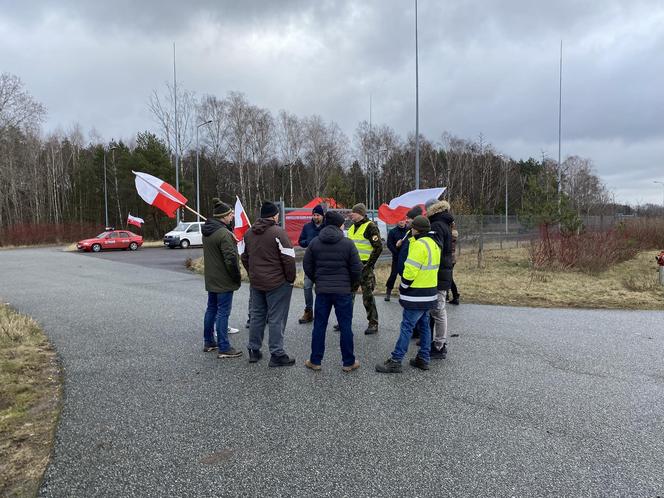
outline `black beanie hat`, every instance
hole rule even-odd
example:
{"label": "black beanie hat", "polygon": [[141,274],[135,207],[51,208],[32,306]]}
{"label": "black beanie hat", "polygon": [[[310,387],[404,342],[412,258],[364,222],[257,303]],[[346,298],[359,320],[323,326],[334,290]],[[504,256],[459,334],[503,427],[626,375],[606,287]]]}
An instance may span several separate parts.
{"label": "black beanie hat", "polygon": [[260,218],[270,218],[278,214],[279,210],[277,206],[271,202],[267,201],[262,204],[260,212]]}
{"label": "black beanie hat", "polygon": [[335,211],[329,211],[325,214],[324,221],[324,225],[331,225],[339,227],[345,222],[343,215]]}
{"label": "black beanie hat", "polygon": [[222,218],[228,215],[233,209],[227,204],[223,202],[217,198],[213,198],[212,201],[214,206],[213,211],[213,217],[218,218]]}
{"label": "black beanie hat", "polygon": [[406,216],[411,219],[413,219],[418,216],[422,215],[423,211],[421,207],[419,205],[412,208],[407,212]]}
{"label": "black beanie hat", "polygon": [[315,206],[312,211],[312,214],[318,214],[322,216],[325,214],[322,205],[319,204]]}
{"label": "black beanie hat", "polygon": [[429,221],[426,217],[422,215],[417,215],[414,219],[411,226],[420,232],[427,232],[431,230],[431,226]]}

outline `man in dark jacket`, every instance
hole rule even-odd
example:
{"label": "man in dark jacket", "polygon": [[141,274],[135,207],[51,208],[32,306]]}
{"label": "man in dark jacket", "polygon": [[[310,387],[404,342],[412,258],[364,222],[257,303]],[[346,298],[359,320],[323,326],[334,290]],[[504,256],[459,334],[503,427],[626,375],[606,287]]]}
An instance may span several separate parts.
{"label": "man in dark jacket", "polygon": [[310,359],[305,361],[305,366],[313,370],[320,370],[325,348],[325,337],[330,311],[334,307],[340,329],[340,345],[344,372],[350,372],[361,366],[354,356],[352,321],[353,305],[351,290],[358,286],[362,275],[362,266],[357,249],[351,240],[345,238],[342,229],[345,220],[341,214],[330,211],[325,215],[325,225],[318,237],[312,241],[305,253],[303,265],[306,276],[315,283],[316,295],[314,322],[312,337],[312,351]]}
{"label": "man in dark jacket", "polygon": [[[232,306],[233,292],[240,287],[241,279],[236,241],[231,230],[231,225],[234,218],[234,213],[230,206],[215,198],[213,213],[202,227],[205,287],[208,294],[208,301],[204,319],[204,352],[218,350],[218,358],[234,358],[242,356],[242,352],[234,349],[228,339],[228,321]],[[217,333],[217,340],[215,341],[214,334],[215,324]]]}
{"label": "man in dark jacket", "polygon": [[[323,226],[323,217],[324,213],[323,208],[320,204],[314,207],[312,211],[312,220],[303,226],[298,242],[300,247],[306,249],[315,237],[317,237]],[[305,308],[303,316],[299,320],[300,324],[309,323],[313,321],[313,283],[305,274],[303,287],[305,300]]]}
{"label": "man in dark jacket", "polygon": [[438,242],[442,250],[440,267],[438,273],[438,296],[436,308],[432,309],[430,314],[434,324],[435,332],[431,349],[431,359],[445,359],[448,353],[447,342],[448,333],[447,312],[445,307],[447,292],[450,288],[453,264],[452,260],[451,237],[450,228],[443,214],[449,211],[449,202],[442,200],[432,199],[425,204],[427,215],[431,224],[431,230],[436,233]]}
{"label": "man in dark jacket", "polygon": [[403,241],[407,236],[409,232],[409,229],[406,218],[402,220],[398,221],[397,225],[390,230],[387,237],[387,247],[392,254],[391,272],[386,283],[386,294],[384,300],[388,302],[390,301],[392,291],[398,274],[399,264],[399,255],[403,245]]}
{"label": "man in dark jacket", "polygon": [[245,234],[245,250],[240,258],[249,275],[251,296],[249,349],[249,361],[253,363],[259,361],[262,357],[261,349],[263,341],[266,321],[269,329],[269,347],[271,355],[269,367],[290,366],[295,363],[295,359],[289,357],[283,349],[283,338],[286,325],[294,281],[296,276],[295,253],[287,233],[277,224],[279,213],[277,206],[270,202],[266,202],[261,206],[260,217]]}

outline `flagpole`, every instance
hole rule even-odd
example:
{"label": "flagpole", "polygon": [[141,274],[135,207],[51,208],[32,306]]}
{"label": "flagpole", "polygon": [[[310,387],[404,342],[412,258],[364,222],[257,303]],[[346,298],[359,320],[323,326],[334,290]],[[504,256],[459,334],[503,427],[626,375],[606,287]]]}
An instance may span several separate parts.
{"label": "flagpole", "polygon": [[[179,190],[179,170],[178,137],[177,107],[177,93],[176,70],[176,46],[174,41],[173,46],[173,67],[174,89],[174,121],[175,143],[175,158],[176,180],[176,190],[180,191]],[[176,212],[176,223],[179,224],[180,220],[180,208]]]}
{"label": "flagpole", "polygon": [[188,205],[184,204],[181,206],[185,208],[188,210],[202,219],[202,220],[207,221],[207,219],[195,210],[189,207]]}

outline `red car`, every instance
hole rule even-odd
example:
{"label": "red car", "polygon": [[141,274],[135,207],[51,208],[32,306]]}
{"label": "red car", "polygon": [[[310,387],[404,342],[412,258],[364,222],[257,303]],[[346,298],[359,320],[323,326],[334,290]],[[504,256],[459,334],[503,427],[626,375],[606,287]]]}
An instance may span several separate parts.
{"label": "red car", "polygon": [[143,244],[143,237],[135,234],[127,230],[113,230],[109,231],[105,231],[93,238],[82,240],[77,243],[77,250],[98,252],[104,249],[127,249],[134,251]]}

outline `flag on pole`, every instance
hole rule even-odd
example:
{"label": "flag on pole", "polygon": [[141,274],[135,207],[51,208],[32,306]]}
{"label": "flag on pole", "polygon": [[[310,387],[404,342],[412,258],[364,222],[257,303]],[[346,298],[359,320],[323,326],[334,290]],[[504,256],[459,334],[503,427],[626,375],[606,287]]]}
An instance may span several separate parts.
{"label": "flag on pole", "polygon": [[128,213],[127,225],[128,224],[134,225],[140,228],[143,223],[144,225],[144,221],[143,219],[139,217],[135,217]]}
{"label": "flag on pole", "polygon": [[395,224],[406,217],[406,213],[412,208],[419,205],[424,205],[426,201],[433,198],[438,199],[445,192],[446,187],[434,188],[413,190],[391,200],[389,204],[383,204],[379,207],[378,214],[379,219],[388,224]]}
{"label": "flag on pole", "polygon": [[244,251],[245,244],[243,239],[246,232],[251,226],[249,220],[240,200],[238,196],[236,196],[236,201],[234,209],[235,215],[235,219],[234,234],[238,242],[238,251],[241,255]]}
{"label": "flag on pole", "polygon": [[147,203],[161,210],[171,218],[174,218],[177,209],[187,203],[187,199],[181,194],[171,185],[160,179],[146,173],[131,171],[136,175],[135,182],[136,188],[140,197]]}

